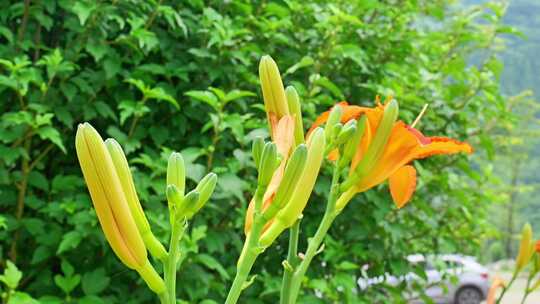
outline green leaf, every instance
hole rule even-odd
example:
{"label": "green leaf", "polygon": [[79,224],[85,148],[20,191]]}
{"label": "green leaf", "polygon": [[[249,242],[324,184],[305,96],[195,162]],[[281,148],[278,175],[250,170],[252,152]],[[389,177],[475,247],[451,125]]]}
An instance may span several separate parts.
{"label": "green leaf", "polygon": [[29,294],[17,291],[11,295],[7,304],[42,304],[41,302],[36,300],[29,295]]}
{"label": "green leaf", "polygon": [[47,127],[38,128],[37,133],[41,139],[45,140],[47,139],[49,140],[62,150],[62,152],[67,153],[66,149],[63,144],[60,134],[54,127],[50,126],[45,126]]}
{"label": "green leaf", "polygon": [[0,276],[0,281],[4,283],[9,289],[14,290],[16,289],[22,277],[22,272],[18,270],[18,268],[11,261],[7,260],[6,262],[6,266],[8,266],[4,269],[4,273]]}
{"label": "green leaf", "polygon": [[84,26],[88,18],[97,7],[95,2],[93,1],[77,1],[73,3],[72,9],[73,13],[75,13],[79,19],[80,23],[80,25]]}
{"label": "green leaf", "polygon": [[295,72],[299,69],[310,66],[314,64],[314,59],[310,56],[304,56],[299,62],[290,67],[286,70],[285,75],[294,73]]}
{"label": "green leaf", "polygon": [[44,191],[48,191],[49,187],[49,183],[47,178],[41,173],[37,171],[32,171],[29,173],[28,180],[29,184],[35,187]]}
{"label": "green leaf", "polygon": [[96,295],[100,293],[108,286],[110,282],[110,278],[106,274],[104,268],[99,268],[93,271],[85,273],[82,278],[82,286],[83,292],[87,295]]}
{"label": "green leaf", "polygon": [[197,100],[201,101],[209,105],[218,112],[220,106],[217,97],[212,93],[208,91],[203,91],[193,90],[185,93],[185,95]]}
{"label": "green leaf", "polygon": [[197,260],[207,267],[213,270],[217,271],[224,280],[229,280],[230,277],[227,272],[221,264],[216,259],[209,255],[205,254],[200,254],[196,256]]}
{"label": "green leaf", "polygon": [[82,236],[78,231],[74,230],[69,232],[68,232],[63,236],[62,240],[59,245],[56,254],[60,254],[69,250],[76,248],[79,244],[82,239]]}

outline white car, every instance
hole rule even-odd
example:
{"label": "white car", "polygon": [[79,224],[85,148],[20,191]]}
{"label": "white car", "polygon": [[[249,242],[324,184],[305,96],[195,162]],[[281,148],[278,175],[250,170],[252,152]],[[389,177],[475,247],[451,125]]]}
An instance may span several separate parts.
{"label": "white car", "polygon": [[[424,288],[425,295],[432,299],[435,303],[446,304],[479,304],[486,298],[490,283],[487,269],[481,265],[472,257],[457,255],[448,255],[428,256],[427,258],[422,255],[412,255],[407,257],[410,263],[424,268],[426,278],[423,278],[412,272],[402,276],[397,277],[387,273],[382,276],[371,278],[366,275],[368,265],[362,266],[362,275],[357,281],[360,290],[365,290],[380,284],[386,284],[392,286],[396,286],[405,281],[407,285],[418,284]],[[407,298],[410,303],[423,303],[417,292],[410,290],[407,294]]]}

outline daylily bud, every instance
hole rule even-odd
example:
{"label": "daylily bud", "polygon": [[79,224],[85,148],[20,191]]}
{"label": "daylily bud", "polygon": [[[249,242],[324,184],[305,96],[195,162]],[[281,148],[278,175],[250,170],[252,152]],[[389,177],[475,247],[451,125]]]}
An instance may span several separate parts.
{"label": "daylily bud", "polygon": [[307,157],[307,149],[305,145],[301,143],[294,151],[288,161],[285,169],[282,181],[279,186],[272,202],[262,216],[267,220],[271,219],[290,199],[298,183],[306,165]]}
{"label": "daylily bud", "polygon": [[269,142],[265,144],[261,158],[259,168],[258,181],[259,185],[266,186],[268,185],[273,175],[275,170],[278,163],[278,158],[276,144]]}
{"label": "daylily bud", "polygon": [[182,196],[184,195],[185,187],[185,169],[184,160],[181,154],[177,152],[172,152],[168,160],[167,175],[166,181],[167,185],[175,185],[179,191]]}
{"label": "daylily bud", "polygon": [[262,137],[257,137],[253,140],[252,147],[252,154],[253,160],[257,169],[259,168],[260,161],[263,149],[264,149],[264,141]]}
{"label": "daylily bud", "polygon": [[188,219],[191,218],[196,212],[197,211],[192,211],[196,209],[198,204],[200,200],[200,193],[196,190],[198,189],[195,189],[186,194],[184,198],[184,204],[186,212],[181,214],[178,214],[180,218],[184,217],[185,215]]}
{"label": "daylily bud", "polygon": [[295,122],[295,134],[294,132],[295,140],[295,145],[300,145],[298,144],[304,143],[304,138],[303,123],[302,118],[301,107],[298,94],[294,87],[288,86],[285,91],[288,104],[289,113],[294,116]]}
{"label": "daylily bud", "polygon": [[336,145],[340,145],[348,142],[355,133],[356,131],[356,120],[352,120],[345,124],[344,126],[340,133],[338,135],[336,141]]}
{"label": "daylily bud", "polygon": [[[271,115],[276,115],[278,119],[283,116],[289,114],[287,99],[285,93],[283,83],[276,63],[270,56],[266,55],[261,58],[259,66],[259,74],[262,90],[265,107],[267,114],[269,117],[269,122],[271,122]],[[271,132],[272,130],[272,124],[270,123]]]}
{"label": "daylily bud", "polygon": [[294,191],[287,203],[276,215],[273,222],[265,231],[261,237],[259,242],[261,246],[266,247],[270,245],[281,233],[285,229],[291,226],[298,219],[305,207],[315,184],[324,156],[326,143],[323,129],[317,127],[313,132],[308,141],[307,145],[308,153],[305,167]]}
{"label": "daylily bud", "polygon": [[332,133],[331,137],[333,141],[335,141],[343,129],[343,124],[339,123],[336,123],[333,127],[332,129]]}
{"label": "daylily bud", "polygon": [[146,248],[131,212],[117,172],[110,154],[101,137],[90,124],[85,123],[78,126],[76,137],[76,149],[81,168],[99,221],[106,238],[118,258],[128,267],[137,271],[154,292],[161,293],[166,289],[162,280],[148,261]]}
{"label": "daylily bud", "polygon": [[[166,194],[168,202],[171,207],[174,206],[174,210],[178,215],[178,213],[182,213],[185,209],[185,199],[183,195],[180,191],[177,186],[173,184],[168,184],[166,190]],[[173,209],[170,210],[173,211]]]}
{"label": "daylily bud", "polygon": [[532,229],[529,223],[526,223],[522,230],[521,237],[520,246],[518,254],[516,258],[516,263],[515,272],[517,273],[521,271],[530,260],[534,252],[534,245],[532,239]]}
{"label": "daylily bud", "polygon": [[358,121],[355,133],[352,137],[345,145],[343,150],[343,154],[341,160],[346,164],[351,161],[355,153],[355,152],[359,145],[365,130],[366,126],[366,117],[364,114]]}
{"label": "daylily bud", "polygon": [[339,105],[335,105],[332,109],[327,120],[325,128],[325,135],[326,139],[330,139],[333,133],[334,126],[338,123],[340,122],[342,114],[342,107]]}
{"label": "daylily bud", "polygon": [[365,155],[356,168],[355,172],[342,184],[342,190],[346,190],[356,183],[362,175],[369,171],[383,152],[397,118],[399,109],[397,101],[393,98],[385,107],[384,113],[378,127],[375,135]]}
{"label": "daylily bud", "polygon": [[143,240],[148,249],[155,258],[162,259],[166,257],[167,253],[164,247],[156,238],[151,231],[151,229],[140,203],[126,157],[121,147],[117,141],[111,138],[110,138],[105,141],[105,145],[107,148],[111,157],[122,186],[130,211],[135,221],[136,225]]}
{"label": "daylily bud", "polygon": [[216,185],[217,181],[217,175],[214,173],[208,173],[199,183],[195,189],[199,194],[199,198],[194,208],[189,208],[191,216],[196,213],[202,208],[212,195]]}

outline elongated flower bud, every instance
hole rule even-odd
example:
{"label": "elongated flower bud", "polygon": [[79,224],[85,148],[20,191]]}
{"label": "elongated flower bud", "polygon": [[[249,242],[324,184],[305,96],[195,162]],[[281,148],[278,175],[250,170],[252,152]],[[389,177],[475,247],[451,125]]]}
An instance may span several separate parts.
{"label": "elongated flower bud", "polygon": [[316,181],[324,156],[325,147],[326,143],[323,129],[317,127],[313,132],[308,141],[307,145],[308,153],[305,167],[294,191],[290,199],[287,203],[276,215],[273,222],[263,234],[260,239],[261,246],[266,247],[270,245],[281,233],[285,229],[291,226],[299,217],[303,211],[308,201]]}
{"label": "elongated flower bud", "polygon": [[345,164],[349,163],[352,159],[354,155],[356,150],[360,144],[363,135],[365,131],[366,125],[366,118],[365,114],[358,120],[356,130],[354,134],[350,140],[346,143],[343,151],[343,155],[341,160]]}
{"label": "elongated flower bud", "polygon": [[184,195],[185,187],[185,167],[184,160],[181,154],[177,152],[172,152],[168,160],[167,175],[166,181],[167,185],[175,185],[179,191],[182,196]]}
{"label": "elongated flower bud", "polygon": [[167,256],[167,252],[163,246],[152,233],[150,226],[140,203],[126,157],[121,147],[117,141],[111,138],[110,138],[105,141],[105,145],[107,148],[111,157],[118,176],[131,213],[134,219],[140,234],[146,246],[153,256],[159,259],[163,259]]}
{"label": "elongated flower bud", "polygon": [[276,144],[269,142],[265,144],[261,158],[259,168],[258,181],[259,185],[265,186],[269,184],[273,174],[277,166],[278,162],[278,158]]}
{"label": "elongated flower bud", "polygon": [[337,138],[343,129],[343,124],[342,124],[338,122],[338,123],[335,124],[332,129],[331,139],[334,141],[338,139]]}
{"label": "elongated flower bud", "polygon": [[331,109],[325,128],[325,135],[326,139],[330,139],[332,137],[333,131],[335,125],[340,122],[342,115],[342,108],[340,105],[336,105]]}
{"label": "elongated flower bud", "polygon": [[382,154],[387,143],[398,115],[399,107],[397,101],[393,98],[385,107],[384,113],[375,135],[365,155],[356,168],[354,174],[349,177],[342,185],[342,190],[346,190],[355,184],[360,179],[362,175],[369,171],[376,161]]}
{"label": "elongated flower bud", "polygon": [[78,126],[76,137],[76,149],[81,168],[99,221],[106,238],[118,258],[128,267],[137,271],[154,292],[161,293],[165,290],[164,282],[155,271],[147,259],[146,248],[131,212],[117,172],[110,154],[101,137],[90,124],[85,123]]}
{"label": "elongated flower bud", "polygon": [[186,209],[185,205],[185,199],[183,195],[180,191],[177,186],[173,184],[169,184],[166,189],[166,193],[167,199],[169,203],[169,206],[174,206],[174,209],[170,209],[175,211],[176,214],[181,214],[186,211],[184,210]]}
{"label": "elongated flower bud", "polygon": [[257,169],[259,169],[259,166],[261,157],[264,147],[264,141],[262,137],[256,137],[253,142],[252,145],[252,154],[253,160]]}
{"label": "elongated flower bud", "polygon": [[340,145],[346,143],[352,138],[356,131],[356,120],[352,120],[345,124],[340,132],[337,137],[336,141],[336,145]]}
{"label": "elongated flower bud", "polygon": [[193,207],[188,209],[189,211],[188,216],[191,217],[201,209],[209,199],[213,193],[217,182],[217,175],[214,173],[208,173],[199,183],[195,189],[199,193],[199,197],[197,203]]}
{"label": "elongated flower bud", "polygon": [[274,199],[267,209],[263,214],[263,217],[267,220],[271,219],[290,199],[299,182],[305,168],[307,160],[307,149],[305,145],[301,143],[294,151],[288,161],[284,173],[283,178],[276,192]]}
{"label": "elongated flower bud", "polygon": [[261,58],[259,66],[259,74],[263,96],[265,107],[270,125],[270,130],[273,131],[272,120],[273,120],[272,115],[276,116],[278,120],[285,115],[289,115],[287,100],[282,80],[276,63],[270,56],[266,55]]}
{"label": "elongated flower bud", "polygon": [[526,223],[522,229],[520,245],[519,251],[516,260],[515,272],[517,273],[521,271],[530,260],[534,252],[534,246],[532,238],[532,229],[529,223]]}
{"label": "elongated flower bud", "polygon": [[176,213],[178,214],[177,218],[183,218],[184,216],[189,219],[190,218],[196,213],[195,209],[197,208],[198,203],[200,199],[200,193],[195,189],[191,191],[184,197],[183,205],[184,204],[186,212],[181,214]]}
{"label": "elongated flower bud", "polygon": [[288,86],[285,91],[288,104],[289,113],[294,116],[295,122],[295,130],[294,134],[295,140],[295,144],[296,146],[300,144],[304,143],[304,134],[302,116],[301,107],[299,97],[297,92],[294,87]]}

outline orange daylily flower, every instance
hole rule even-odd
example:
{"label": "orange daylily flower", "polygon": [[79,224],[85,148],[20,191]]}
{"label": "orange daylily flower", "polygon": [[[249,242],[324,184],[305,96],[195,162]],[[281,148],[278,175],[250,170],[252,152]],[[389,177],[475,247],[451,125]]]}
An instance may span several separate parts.
{"label": "orange daylily flower", "polygon": [[[356,193],[365,191],[389,179],[391,195],[398,208],[403,207],[411,198],[416,186],[416,170],[409,164],[414,160],[438,154],[452,154],[462,152],[473,153],[472,147],[468,144],[444,137],[426,137],[419,131],[401,121],[395,121],[390,136],[382,153],[367,172],[363,172],[360,181],[344,193],[337,203],[338,210],[343,207]],[[373,108],[350,105],[346,102],[337,103],[342,107],[343,113],[341,122],[345,123],[350,120],[357,119],[362,115],[366,116],[366,127],[362,138],[351,163],[351,173],[356,168],[369,148],[383,115],[385,106],[377,101],[377,105]],[[310,131],[326,122],[331,111],[327,111],[317,118]],[[338,155],[334,152],[330,155],[331,159]]]}

